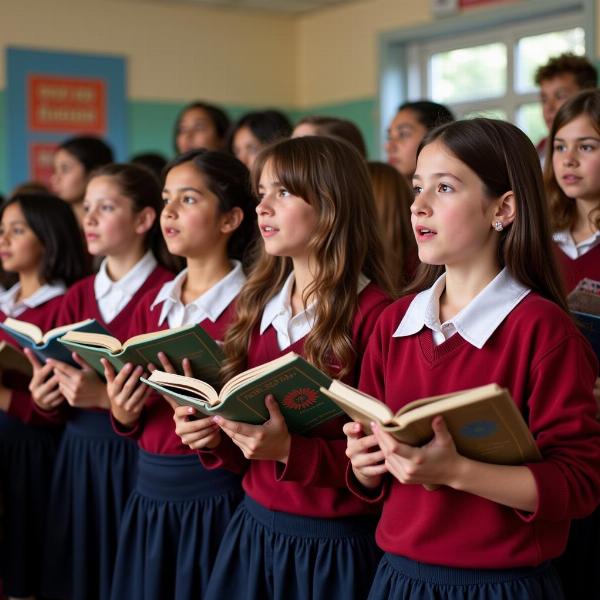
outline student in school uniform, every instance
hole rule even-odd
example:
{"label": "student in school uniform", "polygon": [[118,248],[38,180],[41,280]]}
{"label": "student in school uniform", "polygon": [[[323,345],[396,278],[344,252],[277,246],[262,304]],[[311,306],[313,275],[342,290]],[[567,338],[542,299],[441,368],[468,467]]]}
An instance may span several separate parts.
{"label": "student in school uniform", "polygon": [[227,137],[230,126],[230,120],[226,113],[221,107],[202,101],[194,101],[183,108],[179,114],[175,124],[173,140],[176,154],[184,153],[196,149],[205,149],[219,151],[226,149]]}
{"label": "student in school uniform", "polygon": [[[58,390],[71,407],[57,456],[50,495],[48,536],[44,554],[44,592],[48,597],[74,600],[105,600],[109,597],[119,527],[123,510],[134,481],[137,450],[135,444],[115,434],[111,426],[105,382],[86,364],[74,354],[80,368],[53,360],[46,361],[52,367]],[[72,287],[65,296],[59,318],[63,325],[93,317],[119,339],[126,339],[132,312],[143,296],[172,277],[172,272],[164,267],[170,261],[159,230],[158,219],[162,207],[160,186],[154,175],[138,165],[106,165],[93,173],[86,189],[84,230],[89,252],[95,256],[105,256],[98,274],[82,280]],[[55,393],[34,374],[38,386],[32,384],[33,400],[41,404],[46,393]]]}
{"label": "student in school uniform", "polygon": [[94,136],[75,136],[63,141],[58,147],[53,158],[53,173],[51,179],[51,186],[54,193],[66,202],[70,204],[81,226],[83,226],[84,211],[83,202],[87,184],[92,172],[96,169],[113,162],[113,153],[111,148],[101,139]]}
{"label": "student in school uniform", "polygon": [[[356,384],[363,350],[380,312],[390,302],[375,214],[371,187],[364,160],[348,143],[330,138],[306,137],[277,143],[260,153],[253,171],[253,186],[259,200],[256,210],[263,243],[256,263],[236,303],[236,317],[225,338],[224,379],[293,351],[330,374]],[[243,484],[246,495],[224,534],[205,598],[363,598],[378,557],[373,540],[374,511],[345,490],[343,418],[335,418],[305,435],[290,434],[273,398],[266,396],[270,420],[262,426],[253,426],[218,418],[187,421],[194,411],[183,406],[176,409],[176,430],[183,442],[198,450],[205,468],[225,468],[244,473]]]}
{"label": "student in school uniform", "polygon": [[[600,90],[595,89],[582,92],[571,98],[558,110],[548,140],[545,170],[545,180],[559,262],[566,290],[571,292],[584,277],[600,282]],[[580,598],[588,594],[600,595],[600,573],[597,566],[600,562],[600,510],[596,510],[590,517],[572,522],[568,546],[564,554],[557,563],[567,598]],[[600,415],[600,378],[597,378],[594,391]]]}
{"label": "student in school uniform", "polygon": [[[58,438],[60,431],[35,413],[28,389],[29,377],[15,372],[3,371],[0,386],[0,486],[2,490],[3,528],[0,534],[0,574],[6,594],[11,598],[31,598],[39,594],[42,563],[41,551],[46,518],[48,493]],[[82,266],[83,248],[76,220],[69,206],[57,197],[46,194],[26,194],[13,196],[0,210],[0,258],[4,271],[18,276],[18,282],[0,295],[0,322],[10,317],[31,323],[46,331],[58,325],[58,314],[67,287],[85,275]],[[0,340],[15,345],[11,337],[2,330]]]}
{"label": "student in school uniform", "polygon": [[564,550],[571,519],[589,514],[600,500],[600,425],[596,420],[592,390],[599,366],[590,348],[570,318],[553,255],[538,158],[532,143],[516,126],[500,121],[477,119],[447,124],[428,134],[421,147],[413,180],[412,222],[422,262],[427,264],[409,294],[382,312],[364,357],[359,388],[387,403],[394,412],[414,399],[495,383],[508,389],[530,428],[543,458],[540,462],[516,466],[492,465],[459,456],[441,415],[432,420],[434,438],[421,448],[402,444],[374,425],[372,435],[364,435],[359,423],[345,424],[351,465],[347,483],[360,499],[384,503],[376,538],[384,554],[368,598],[479,600],[500,598],[563,599],[560,582],[551,561]]}
{"label": "student in school uniform", "polygon": [[[121,526],[112,593],[112,599],[149,600],[190,600],[203,597],[223,533],[242,496],[240,476],[225,470],[208,471],[199,467],[197,453],[184,445],[174,431],[172,406],[158,394],[148,396],[146,386],[137,382],[143,368],[127,365],[117,376],[109,363],[104,361],[114,428],[118,434],[138,441],[140,451],[136,486],[128,501]],[[129,336],[198,323],[214,340],[221,341],[234,313],[234,302],[246,279],[240,260],[256,231],[255,203],[250,191],[248,170],[238,159],[221,152],[197,150],[180,155],[166,166],[163,194],[165,205],[161,214],[161,228],[169,250],[174,254],[186,259],[187,267],[174,279],[144,297],[131,318]],[[174,369],[163,353],[156,357],[156,365],[169,371]],[[193,376],[186,359],[184,371]]]}

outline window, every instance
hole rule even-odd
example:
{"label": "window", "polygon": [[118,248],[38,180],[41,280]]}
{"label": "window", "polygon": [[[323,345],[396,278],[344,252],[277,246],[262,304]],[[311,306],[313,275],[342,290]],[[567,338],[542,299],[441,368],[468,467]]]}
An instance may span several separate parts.
{"label": "window", "polygon": [[448,105],[459,118],[483,116],[507,119],[519,125],[535,143],[547,133],[543,120],[534,79],[535,70],[551,57],[569,51],[578,54],[585,54],[585,34],[581,22],[581,14],[574,13],[557,19],[536,20],[522,25],[490,29],[482,33],[465,35],[436,42],[413,44],[408,49],[410,69],[408,80],[409,99],[426,98]]}

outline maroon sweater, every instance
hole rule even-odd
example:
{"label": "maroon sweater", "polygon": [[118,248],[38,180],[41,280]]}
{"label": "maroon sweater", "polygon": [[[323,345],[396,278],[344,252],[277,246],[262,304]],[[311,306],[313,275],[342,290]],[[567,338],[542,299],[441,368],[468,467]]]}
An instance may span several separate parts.
{"label": "maroon sweater", "polygon": [[572,291],[581,280],[585,278],[589,278],[600,282],[600,243],[583,255],[575,259],[568,257],[556,244],[556,254],[567,293]]}
{"label": "maroon sweater", "polygon": [[[3,379],[5,383],[12,391],[8,414],[18,418],[25,423],[36,425],[62,421],[56,413],[48,414],[35,410],[35,406],[28,390],[29,377],[11,372],[4,375]],[[59,311],[65,296],[58,296],[34,308],[28,308],[16,318],[36,325],[45,332],[59,325]],[[4,331],[0,330],[0,339],[16,346],[15,341]],[[0,310],[0,321],[4,321],[7,316]]]}
{"label": "maroon sweater", "polygon": [[[311,517],[333,518],[372,513],[374,509],[351,495],[345,485],[345,474],[347,459],[345,455],[346,443],[342,428],[347,419],[341,417],[330,420],[304,436],[292,434],[290,453],[286,464],[268,460],[245,460],[240,450],[226,436],[214,451],[199,451],[200,461],[207,468],[224,467],[239,473],[245,469],[243,488],[250,497],[268,509]],[[356,385],[360,371],[360,361],[379,315],[390,302],[390,298],[374,285],[370,283],[359,296],[359,307],[352,326],[352,338],[358,359],[351,373],[345,379],[349,384]],[[281,351],[278,345],[276,331],[271,324],[261,336],[258,327],[253,331],[248,352],[248,369],[275,359],[290,351],[303,355],[304,338]]]}
{"label": "maroon sweater", "polygon": [[[140,447],[149,452],[159,454],[193,454],[197,452],[182,444],[181,439],[175,433],[172,408],[160,395],[153,393],[148,399],[137,424],[133,429],[124,428],[112,417],[113,427],[118,434],[137,440]],[[144,333],[168,329],[168,322],[167,318],[160,327],[158,322],[162,308],[162,303],[150,309],[159,290],[153,290],[140,301],[132,317],[128,337]],[[214,323],[209,319],[203,320],[199,325],[216,340],[222,340],[226,329],[231,321],[234,314],[234,301],[221,314]],[[159,365],[158,358],[155,364]]]}
{"label": "maroon sweater", "polygon": [[[508,316],[480,350],[456,334],[438,346],[434,345],[431,330],[425,327],[417,334],[405,337],[392,337],[414,296],[398,300],[382,314],[363,360],[360,389],[383,400],[395,411],[405,404],[419,398],[452,392],[493,382],[509,389],[516,404],[525,416],[543,457],[543,462],[528,465],[535,479],[539,496],[538,506],[533,514],[511,509],[478,496],[444,487],[432,492],[419,485],[404,485],[388,475],[379,498],[384,497],[384,507],[376,535],[377,543],[383,550],[427,563],[470,568],[507,568],[537,565],[560,554],[565,547],[570,519],[590,513],[600,500],[600,424],[595,418],[596,407],[592,391],[598,368],[595,356],[571,320],[559,307],[531,292]],[[367,498],[349,470],[348,483],[359,497]]]}
{"label": "maroon sweater", "polygon": [[[127,333],[133,311],[144,295],[154,288],[161,285],[173,277],[172,273],[161,266],[157,266],[129,302],[109,324],[103,320],[95,295],[94,284],[95,275],[87,277],[74,284],[68,291],[62,299],[62,304],[59,312],[57,326],[69,324],[91,318],[95,319],[114,336],[121,340],[127,339]],[[56,411],[48,411],[48,417],[56,416]],[[36,408],[38,413],[46,412]],[[106,409],[93,409],[97,411]]]}

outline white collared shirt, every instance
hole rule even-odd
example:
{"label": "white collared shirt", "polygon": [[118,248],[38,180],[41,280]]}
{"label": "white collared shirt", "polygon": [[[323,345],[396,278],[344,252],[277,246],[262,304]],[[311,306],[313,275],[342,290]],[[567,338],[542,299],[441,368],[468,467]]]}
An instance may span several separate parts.
{"label": "white collared shirt", "polygon": [[135,294],[139,290],[156,267],[157,262],[152,252],[148,251],[128,272],[125,276],[114,282],[109,276],[107,270],[107,259],[103,260],[94,281],[94,290],[99,309],[103,319],[106,323],[110,323],[130,301]]}
{"label": "white collared shirt", "polygon": [[438,346],[457,332],[467,341],[476,347],[481,349],[494,332],[513,309],[526,297],[530,290],[514,279],[505,267],[474,299],[451,319],[442,324],[439,318],[439,300],[445,288],[446,274],[439,277],[432,287],[416,295],[392,337],[401,337],[416,334],[425,326],[432,330],[434,342]]}
{"label": "white collared shirt", "polygon": [[[262,335],[269,325],[273,326],[277,333],[278,347],[283,350],[304,337],[309,333],[314,325],[316,305],[313,301],[304,311],[292,316],[291,297],[295,281],[294,271],[292,271],[279,292],[266,303],[260,325],[260,334]],[[362,292],[371,281],[360,273],[358,284],[358,294]]]}
{"label": "white collared shirt", "polygon": [[181,300],[181,291],[187,276],[187,268],[180,272],[175,279],[164,284],[155,299],[151,307],[152,311],[158,304],[163,303],[158,323],[160,327],[167,318],[170,328],[199,323],[208,318],[214,323],[239,293],[246,280],[241,263],[237,261],[231,261],[233,268],[225,277],[189,304],[184,305]]}
{"label": "white collared shirt", "polygon": [[553,236],[554,241],[558,244],[561,250],[570,258],[574,260],[584,255],[600,243],[600,231],[596,232],[591,236],[584,240],[576,244],[569,231],[562,231],[560,232],[556,232]]}
{"label": "white collared shirt", "polygon": [[5,315],[15,318],[22,314],[26,309],[37,307],[56,297],[65,293],[67,287],[61,282],[56,282],[52,284],[44,284],[30,296],[27,298],[16,301],[21,288],[20,283],[17,283],[7,290],[0,294],[0,309]]}

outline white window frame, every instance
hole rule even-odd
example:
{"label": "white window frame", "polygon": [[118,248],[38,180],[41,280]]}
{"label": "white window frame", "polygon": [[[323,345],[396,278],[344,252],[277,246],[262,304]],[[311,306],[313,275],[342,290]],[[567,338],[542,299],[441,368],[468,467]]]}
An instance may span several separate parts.
{"label": "white window frame", "polygon": [[409,64],[408,99],[413,100],[431,97],[430,91],[429,68],[431,58],[434,54],[497,42],[505,44],[507,48],[507,63],[506,68],[507,88],[505,95],[457,102],[447,104],[459,118],[473,111],[483,111],[496,108],[505,111],[510,122],[516,123],[518,110],[522,105],[539,101],[539,91],[520,92],[516,91],[516,67],[517,45],[520,38],[570,29],[577,27],[585,28],[581,11],[574,11],[570,14],[542,19],[538,19],[519,25],[493,27],[485,31],[474,34],[465,34],[448,39],[410,44],[407,49]]}

